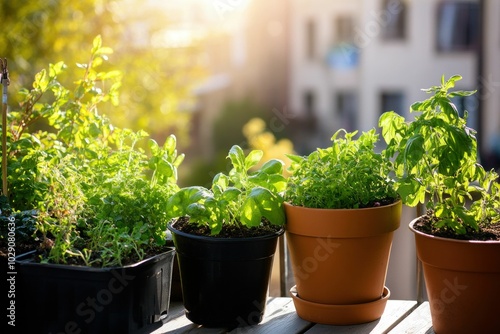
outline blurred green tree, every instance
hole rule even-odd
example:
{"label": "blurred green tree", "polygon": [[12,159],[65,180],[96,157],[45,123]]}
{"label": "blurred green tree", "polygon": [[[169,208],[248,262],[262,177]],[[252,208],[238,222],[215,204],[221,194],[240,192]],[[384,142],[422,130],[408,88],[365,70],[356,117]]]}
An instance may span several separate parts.
{"label": "blurred green tree", "polygon": [[[104,43],[115,51],[107,65],[123,73],[119,105],[102,111],[119,127],[126,127],[135,130],[143,129],[159,140],[164,140],[170,133],[174,133],[183,145],[188,145],[189,122],[191,117],[190,111],[195,102],[190,89],[205,75],[199,61],[200,41],[173,47],[158,42],[160,36],[168,29],[175,28],[175,13],[169,12],[146,6],[147,2],[124,0],[34,0],[32,1],[1,1],[0,6],[0,24],[1,30],[0,56],[7,59],[10,73],[11,85],[8,92],[17,92],[22,87],[27,87],[32,82],[35,74],[48,63],[55,63],[61,60],[68,64],[85,63],[88,59],[81,59],[86,55],[94,37],[101,34]],[[18,104],[18,97],[12,94],[9,97],[9,104]]]}

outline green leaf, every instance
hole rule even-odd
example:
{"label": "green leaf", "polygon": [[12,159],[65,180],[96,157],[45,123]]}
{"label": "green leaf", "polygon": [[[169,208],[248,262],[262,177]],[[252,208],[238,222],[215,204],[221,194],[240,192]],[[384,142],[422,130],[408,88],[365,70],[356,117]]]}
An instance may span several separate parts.
{"label": "green leaf", "polygon": [[173,164],[176,168],[179,167],[184,160],[185,158],[185,154],[182,153],[182,154],[177,155],[177,156],[174,161]]}
{"label": "green leaf", "polygon": [[214,178],[212,182],[213,185],[217,185],[218,186],[223,190],[225,190],[229,185],[229,183],[230,181],[228,176],[222,173],[218,173]]}
{"label": "green leaf", "polygon": [[35,80],[33,84],[33,87],[42,91],[44,91],[47,89],[49,82],[49,77],[45,69],[43,69],[35,75]]}
{"label": "green leaf", "polygon": [[261,159],[263,155],[263,151],[259,150],[252,150],[245,159],[245,163],[244,161],[245,166],[245,170],[248,170],[256,165]]}
{"label": "green leaf", "polygon": [[221,195],[221,199],[222,199],[228,202],[236,201],[238,198],[242,193],[242,191],[241,190],[234,187],[229,187],[225,189]]}
{"label": "green leaf", "polygon": [[266,187],[264,188],[267,188],[276,193],[281,193],[285,191],[286,189],[287,183],[287,179],[283,176],[281,174],[277,174],[275,175],[269,175],[268,179],[268,183]]}
{"label": "green leaf", "polygon": [[456,91],[452,92],[447,96],[452,97],[459,96],[464,97],[471,96],[477,93],[477,90],[472,90],[474,91]]}
{"label": "green leaf", "polygon": [[84,86],[83,85],[79,85],[76,89],[74,93],[76,99],[80,99],[85,95],[86,91]]}
{"label": "green leaf", "polygon": [[96,54],[98,50],[102,47],[102,40],[101,35],[97,35],[93,40],[93,46],[91,50],[92,55],[93,54]]}
{"label": "green leaf", "polygon": [[175,172],[175,169],[173,165],[166,160],[162,158],[157,162],[157,171],[162,175],[167,178],[173,176]]}
{"label": "green leaf", "polygon": [[263,173],[270,174],[282,174],[284,166],[284,164],[281,160],[273,159],[268,161],[262,165],[261,170]]}
{"label": "green leaf", "polygon": [[65,63],[62,61],[60,61],[55,64],[50,64],[49,67],[49,77],[55,79],[59,74],[63,72],[63,71],[66,67]]}
{"label": "green leaf", "polygon": [[198,217],[207,215],[207,211],[204,205],[203,205],[199,203],[192,203],[188,205],[185,210],[185,214],[188,216]]}
{"label": "green leaf", "polygon": [[242,209],[240,217],[241,222],[248,227],[259,226],[263,217],[267,218],[272,224],[279,225],[283,225],[285,222],[285,217],[283,208],[282,208],[280,199],[275,196],[268,190],[263,188],[257,187],[252,190],[242,205]]}
{"label": "green leaf", "polygon": [[415,180],[403,180],[397,182],[396,188],[397,186],[397,191],[405,204],[411,207],[413,207],[420,203],[424,203],[425,201],[426,188],[422,184]]}
{"label": "green leaf", "polygon": [[234,145],[233,145],[230,150],[228,154],[228,158],[229,157],[232,164],[237,171],[241,172],[246,171],[245,166],[245,156],[243,151],[240,146]]}
{"label": "green leaf", "polygon": [[157,155],[159,151],[159,146],[155,140],[151,138],[148,141],[148,145],[153,155]]}
{"label": "green leaf", "polygon": [[94,138],[98,137],[102,133],[100,128],[95,123],[91,123],[89,127],[89,134]]}
{"label": "green leaf", "polygon": [[383,113],[379,119],[379,125],[382,129],[382,135],[386,143],[390,143],[394,140],[394,143],[399,143],[404,132],[405,127],[404,118],[393,111]]}
{"label": "green leaf", "polygon": [[405,165],[410,165],[405,168],[410,169],[417,164],[421,163],[421,158],[425,155],[424,144],[424,138],[419,132],[408,139],[404,152],[404,157]]}
{"label": "green leaf", "polygon": [[170,156],[175,154],[176,146],[176,139],[175,135],[169,135],[166,139],[164,145],[163,144],[163,149],[166,150],[167,154],[170,155]]}
{"label": "green leaf", "polygon": [[285,154],[291,161],[296,163],[300,163],[306,159],[302,156],[295,155],[291,154]]}
{"label": "green leaf", "polygon": [[[452,88],[455,87],[455,83],[456,81],[460,81],[462,78],[462,76],[458,75],[453,75],[453,76],[449,78],[443,86],[444,86],[444,90],[447,91]],[[444,76],[443,77],[444,79]]]}
{"label": "green leaf", "polygon": [[96,50],[95,54],[98,55],[112,54],[113,53],[113,49],[109,47],[100,47],[100,48]]}
{"label": "green leaf", "polygon": [[411,111],[422,111],[422,112],[430,110],[432,107],[432,101],[428,100],[424,101],[421,101],[413,103],[410,108]]}
{"label": "green leaf", "polygon": [[187,207],[195,203],[203,204],[206,199],[212,197],[212,194],[205,188],[197,186],[193,186],[181,189],[169,198],[167,202],[166,209],[170,218],[181,217],[187,215]]}

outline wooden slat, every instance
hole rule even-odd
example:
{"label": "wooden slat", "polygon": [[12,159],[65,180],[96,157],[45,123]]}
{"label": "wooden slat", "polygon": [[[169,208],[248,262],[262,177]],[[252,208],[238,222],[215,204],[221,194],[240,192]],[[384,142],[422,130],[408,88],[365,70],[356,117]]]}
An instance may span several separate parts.
{"label": "wooden slat", "polygon": [[342,326],[316,325],[306,332],[308,334],[338,333],[343,334],[349,333],[350,334],[381,333],[386,333],[402,320],[416,308],[417,302],[413,301],[389,300],[387,303],[384,313],[380,319],[375,321],[364,324],[348,326]]}
{"label": "wooden slat", "polygon": [[311,323],[298,317],[295,310],[292,299],[284,297],[270,299],[266,307],[265,316],[262,322],[257,325],[246,327],[239,327],[230,332],[231,334],[257,333],[267,334],[271,333],[275,334],[284,333],[289,334],[298,333],[302,333],[315,324]]}
{"label": "wooden slat", "polygon": [[414,334],[435,334],[432,328],[432,324],[430,312],[430,307],[428,302],[424,302],[414,311],[393,329],[390,333],[393,334],[411,333]]}
{"label": "wooden slat", "polygon": [[202,328],[201,326],[194,324],[184,316],[184,307],[182,303],[178,302],[173,302],[170,306],[168,315],[164,322],[163,326],[150,333],[153,334],[161,334],[166,333],[170,334],[193,333],[200,333],[213,334],[224,333],[227,331],[220,329]]}
{"label": "wooden slat", "polygon": [[[372,333],[386,333],[393,329],[392,333],[423,333],[430,334],[430,315],[427,303],[417,308],[417,301],[407,301],[389,300],[383,316],[379,320],[365,324],[350,326],[330,326],[311,323],[298,317],[291,298],[284,297],[268,298],[265,316],[262,322],[258,325],[237,328],[229,332],[233,334],[258,333],[288,334],[299,333],[315,334],[328,333],[347,333],[351,334]],[[154,334],[162,334],[201,333],[211,334],[228,333],[227,329],[217,328],[206,328],[194,324],[184,316],[184,309],[182,303],[171,303],[169,314],[162,327],[152,332]]]}
{"label": "wooden slat", "polygon": [[[298,317],[296,314],[292,299],[283,297],[276,298],[269,298],[266,308],[264,320],[259,324],[253,326],[239,327],[229,332],[231,333],[296,333],[305,332],[312,324]],[[209,334],[216,333],[228,333],[226,329],[205,328],[194,324],[185,317],[182,303],[172,303],[169,310],[169,314],[162,327],[152,332],[152,334],[157,334],[166,333],[170,334],[193,333],[205,333]]]}

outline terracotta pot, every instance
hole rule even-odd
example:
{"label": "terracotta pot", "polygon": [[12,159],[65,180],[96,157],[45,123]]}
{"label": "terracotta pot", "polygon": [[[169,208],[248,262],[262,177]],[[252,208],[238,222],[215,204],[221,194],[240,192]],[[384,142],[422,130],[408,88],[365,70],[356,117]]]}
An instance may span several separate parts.
{"label": "terracotta pot", "polygon": [[287,218],[286,236],[293,269],[298,297],[308,302],[331,305],[349,305],[370,303],[382,298],[384,291],[384,286],[394,231],[399,227],[402,205],[399,201],[391,205],[372,208],[356,209],[314,209],[295,206],[285,203],[285,210]]}
{"label": "terracotta pot", "polygon": [[435,333],[498,333],[500,326],[499,310],[500,306],[500,241],[466,241],[443,238],[426,234],[414,229],[413,225],[420,219],[416,218],[409,225],[410,230],[414,232],[416,244],[417,256],[422,261],[427,292],[430,305],[433,326]]}

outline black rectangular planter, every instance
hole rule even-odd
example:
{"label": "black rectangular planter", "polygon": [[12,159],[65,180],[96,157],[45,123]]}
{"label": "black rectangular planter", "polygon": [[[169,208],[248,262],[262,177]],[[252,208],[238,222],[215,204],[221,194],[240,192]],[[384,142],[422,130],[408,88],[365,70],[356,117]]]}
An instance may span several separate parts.
{"label": "black rectangular planter", "polygon": [[169,307],[173,258],[176,250],[172,249],[132,265],[113,268],[101,268],[35,263],[32,259],[33,252],[24,254],[16,258],[19,299],[17,299],[17,328],[21,327],[23,332],[52,333],[135,333],[150,327],[165,318]]}

